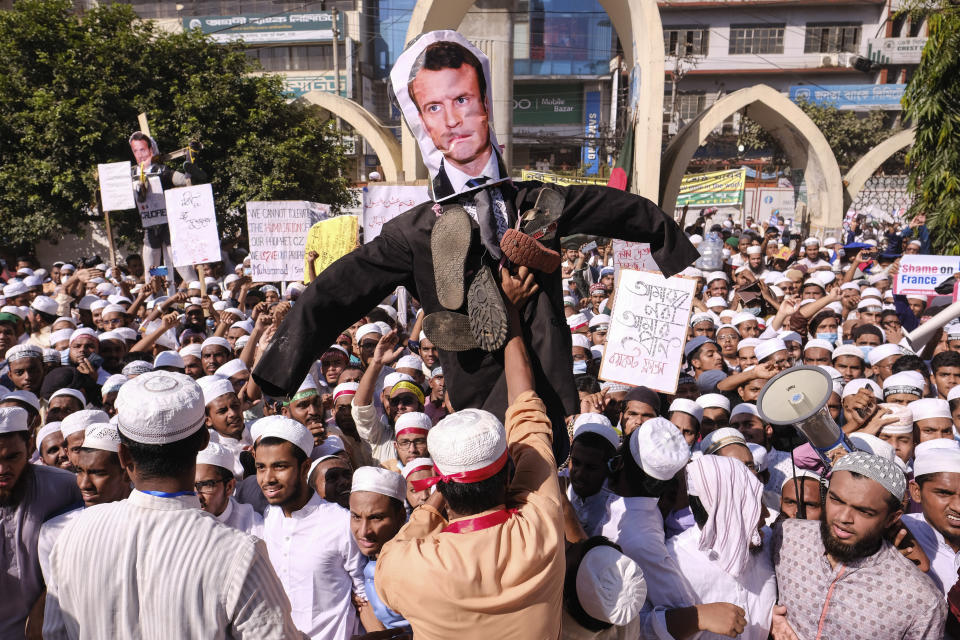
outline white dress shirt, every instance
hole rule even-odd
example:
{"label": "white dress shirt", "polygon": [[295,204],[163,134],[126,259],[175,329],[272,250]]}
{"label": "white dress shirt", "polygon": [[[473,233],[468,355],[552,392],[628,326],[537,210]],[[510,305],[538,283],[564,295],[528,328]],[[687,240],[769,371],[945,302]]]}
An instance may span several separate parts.
{"label": "white dress shirt", "polygon": [[[566,488],[566,494],[580,523],[583,527],[588,536],[598,535],[600,526],[606,515],[607,505],[612,498],[616,497],[605,485],[595,494],[586,498],[582,498],[575,492],[571,482]],[[569,478],[569,469],[564,469],[558,473],[559,476]]]}
{"label": "white dress shirt", "polygon": [[43,523],[39,532],[37,548],[37,554],[45,584],[49,585],[52,579],[49,565],[50,557],[54,544],[68,524],[83,512],[81,507],[57,516]]}
{"label": "white dress shirt", "polygon": [[270,558],[291,603],[294,624],[314,640],[349,640],[358,630],[358,621],[351,597],[353,592],[365,599],[363,568],[367,559],[360,553],[350,530],[350,512],[338,505],[324,500],[315,492],[303,508],[286,518],[281,507],[270,504],[264,513],[264,535]]}
{"label": "white dress shirt", "polygon": [[261,515],[255,511],[251,505],[237,502],[233,497],[230,497],[226,507],[222,513],[215,517],[221,522],[235,529],[262,539],[263,537],[263,519]]}
{"label": "white dress shirt", "polygon": [[471,179],[485,177],[489,178],[489,182],[493,182],[501,179],[497,155],[491,148],[491,152],[487,162],[480,174],[475,176],[469,175],[454,166],[446,160],[443,165],[449,181],[455,194],[459,194],[467,189],[466,183]]}
{"label": "white dress shirt", "polygon": [[946,542],[942,534],[929,524],[922,513],[903,514],[902,520],[930,560],[930,570],[927,574],[945,594],[958,582],[958,570],[960,570],[960,554],[956,553]]}
{"label": "white dress shirt", "polygon": [[[667,540],[667,548],[696,594],[698,604],[717,602],[731,603],[744,609],[747,623],[743,633],[737,637],[743,640],[764,640],[768,639],[772,618],[772,610],[777,598],[776,578],[770,554],[770,531],[764,528],[764,546],[760,551],[751,554],[740,576],[736,578],[725,571],[709,555],[698,548],[701,534],[700,528],[696,525]],[[718,639],[724,636],[705,631],[696,636],[699,640]]]}

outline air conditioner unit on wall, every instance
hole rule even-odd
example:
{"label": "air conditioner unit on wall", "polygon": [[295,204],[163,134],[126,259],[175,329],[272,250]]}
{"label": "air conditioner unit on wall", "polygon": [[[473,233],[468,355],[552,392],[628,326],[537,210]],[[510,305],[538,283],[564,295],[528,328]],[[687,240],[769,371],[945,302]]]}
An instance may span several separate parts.
{"label": "air conditioner unit on wall", "polygon": [[854,59],[858,57],[857,54],[846,52],[838,54],[838,66],[845,67],[849,67],[853,66]]}
{"label": "air conditioner unit on wall", "polygon": [[821,67],[834,67],[838,66],[838,55],[824,55],[821,60]]}

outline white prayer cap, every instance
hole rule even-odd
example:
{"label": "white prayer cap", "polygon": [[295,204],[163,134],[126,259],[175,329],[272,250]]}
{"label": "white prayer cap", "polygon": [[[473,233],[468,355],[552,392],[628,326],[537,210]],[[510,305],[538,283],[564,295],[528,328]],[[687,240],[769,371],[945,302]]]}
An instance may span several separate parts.
{"label": "white prayer cap", "polygon": [[609,393],[613,393],[626,392],[635,387],[633,386],[611,381],[606,381],[601,384],[601,391],[605,390]]}
{"label": "white prayer cap", "polygon": [[794,331],[786,330],[782,330],[777,334],[778,338],[784,342],[794,342],[801,343],[803,340],[799,333]]}
{"label": "white prayer cap", "polygon": [[825,306],[825,309],[829,309],[838,315],[843,315],[843,307],[841,302],[837,301],[829,303]]}
{"label": "white prayer cap", "polygon": [[254,322],[251,320],[243,320],[232,323],[230,326],[231,329],[238,328],[244,331],[248,334],[252,334],[254,327]]}
{"label": "white prayer cap", "polygon": [[57,315],[58,305],[56,301],[49,297],[40,295],[36,297],[30,305],[36,311],[50,315]]}
{"label": "white prayer cap", "polygon": [[477,409],[464,409],[444,417],[428,433],[428,448],[438,472],[443,476],[452,476],[450,480],[463,483],[478,482],[494,475],[502,469],[507,459],[507,445],[504,427],[492,413]]}
{"label": "white prayer cap", "polygon": [[748,414],[759,418],[760,416],[757,408],[755,404],[743,402],[733,408],[730,415],[730,419],[736,416],[744,414]]}
{"label": "white prayer cap", "polygon": [[61,322],[65,322],[69,323],[72,327],[76,327],[78,323],[72,316],[60,316],[54,321],[53,325]]}
{"label": "white prayer cap", "polygon": [[911,410],[907,407],[902,405],[889,403],[881,403],[879,407],[889,410],[888,416],[896,417],[898,421],[891,424],[886,425],[881,428],[881,433],[890,435],[907,434],[912,434],[913,430],[913,416]]}
{"label": "white prayer cap", "polygon": [[99,341],[103,342],[111,340],[115,340],[122,343],[125,342],[124,338],[118,333],[112,330],[104,332],[99,335]]}
{"label": "white prayer cap", "polygon": [[96,424],[109,423],[109,417],[104,411],[97,409],[84,409],[68,415],[61,422],[61,431],[65,438],[75,433],[82,432],[91,425]]}
{"label": "white prayer cap", "polygon": [[737,347],[738,352],[742,349],[750,347],[755,347],[760,344],[760,340],[756,338],[744,338],[739,341]]}
{"label": "white prayer cap", "polygon": [[960,385],[956,385],[948,392],[947,397],[948,402],[960,398]]}
{"label": "white prayer cap", "polygon": [[715,317],[712,312],[706,311],[708,312],[699,312],[692,314],[690,322],[690,326],[692,327],[702,322],[709,322],[713,325],[715,325]]}
{"label": "white prayer cap", "polygon": [[821,369],[827,373],[833,382],[833,390],[839,395],[842,391],[845,380],[842,374],[838,370],[831,366],[827,365],[816,365]]}
{"label": "white prayer cap", "polygon": [[867,452],[892,461],[896,456],[895,451],[890,444],[874,435],[861,431],[850,434],[849,438],[856,449]]}
{"label": "white prayer cap", "polygon": [[720,408],[729,412],[731,407],[730,404],[730,400],[724,395],[716,393],[708,393],[698,397],[696,401],[703,409],[712,408]]}
{"label": "white prayer cap", "polygon": [[880,290],[874,287],[867,287],[863,290],[861,295],[865,298],[875,298],[879,299],[883,296]]}
{"label": "white prayer cap", "polygon": [[960,448],[955,447],[926,450],[915,455],[914,468],[914,478],[935,473],[960,473]]}
{"label": "white prayer cap", "polygon": [[113,332],[120,336],[124,341],[129,342],[135,342],[139,339],[137,332],[133,329],[129,327],[119,327],[113,330]]}
{"label": "white prayer cap", "polygon": [[40,428],[37,433],[36,442],[38,450],[44,439],[55,433],[62,435],[60,431],[60,421],[54,421],[48,423]]}
{"label": "white prayer cap", "polygon": [[410,375],[395,371],[383,377],[383,389],[389,390],[398,383],[403,381],[414,382],[413,378]]}
{"label": "white prayer cap", "polygon": [[877,400],[882,400],[882,390],[878,384],[872,380],[864,378],[858,378],[852,380],[844,386],[841,398],[845,398],[858,392],[864,388],[869,388],[872,392]]}
{"label": "white prayer cap", "polygon": [[55,349],[51,348],[43,348],[43,359],[44,363],[53,363],[58,365],[61,364],[62,358],[60,352]]}
{"label": "white prayer cap", "polygon": [[401,469],[401,473],[404,479],[406,479],[413,473],[418,471],[429,470],[432,474],[433,470],[433,462],[431,458],[417,458],[412,460],[411,460]]}
{"label": "white prayer cap", "polygon": [[86,398],[80,390],[66,387],[58,390],[51,394],[48,402],[57,397],[63,397],[65,396],[75,398],[80,402],[82,407],[86,405]]}
{"label": "white prayer cap", "polygon": [[4,401],[16,400],[28,405],[38,412],[40,411],[40,402],[37,396],[31,391],[18,389],[3,396]]}
{"label": "white prayer cap", "polygon": [[576,331],[589,325],[587,317],[582,313],[575,313],[565,319],[571,331]]}
{"label": "white prayer cap", "polygon": [[61,265],[61,273],[65,270],[70,271],[72,271],[71,272],[76,270],[76,268],[73,264],[69,263],[65,263]]}
{"label": "white prayer cap", "polygon": [[944,449],[960,450],[960,441],[953,438],[936,438],[934,439],[925,441],[917,444],[914,449],[914,459],[933,450]]}
{"label": "white prayer cap", "polygon": [[89,449],[94,449],[117,453],[120,445],[120,438],[117,429],[107,421],[102,423],[94,423],[87,426],[85,430],[85,436],[81,447]]}
{"label": "white prayer cap", "polygon": [[907,404],[912,414],[914,422],[935,418],[943,418],[952,419],[948,401],[937,398],[923,398]]}
{"label": "white prayer cap", "polygon": [[880,273],[869,276],[867,280],[869,284],[873,285],[885,280],[889,280],[889,275],[885,273]]}
{"label": "white prayer cap", "polygon": [[99,342],[99,338],[92,328],[85,327],[81,327],[73,332],[70,339],[71,344],[75,341],[79,339],[84,336],[89,337],[98,342]]}
{"label": "white prayer cap", "polygon": [[591,349],[591,344],[590,339],[586,336],[582,334],[572,334],[572,347],[579,347],[585,349]]}
{"label": "white prayer cap", "polygon": [[903,351],[898,345],[890,343],[885,343],[871,349],[868,356],[869,362],[871,366],[876,366],[879,362],[888,357],[903,355]]}
{"label": "white prayer cap", "polygon": [[738,275],[741,273],[743,273],[751,270],[749,266],[750,265],[744,264],[739,267],[734,271],[734,275]]}
{"label": "white prayer cap", "polygon": [[361,326],[356,330],[354,338],[358,344],[361,340],[361,339],[368,335],[372,335],[381,336],[382,334],[380,327],[374,323],[368,323]]}
{"label": "white prayer cap", "polygon": [[711,308],[719,306],[725,309],[729,306],[727,302],[724,298],[715,296],[708,299],[705,304],[706,308]]}
{"label": "white prayer cap", "polygon": [[746,445],[752,456],[757,471],[761,472],[766,470],[767,468],[766,460],[768,451],[764,447],[758,444],[747,441]]}
{"label": "white prayer cap", "polygon": [[208,405],[217,398],[223,395],[234,392],[233,386],[228,378],[216,374],[199,378],[196,382],[200,387],[203,393],[204,405]]}
{"label": "white prayer cap", "polygon": [[315,447],[315,454],[321,458],[334,456],[337,454],[345,451],[345,446],[342,439],[336,435],[329,435],[319,446]]}
{"label": "white prayer cap", "polygon": [[198,289],[198,290],[202,288],[201,282],[197,281],[190,281],[187,286],[187,290]]}
{"label": "white prayer cap", "polygon": [[346,395],[350,396],[355,395],[359,385],[357,382],[345,382],[337,385],[333,391],[333,400],[336,401],[338,397]]}
{"label": "white prayer cap", "polygon": [[9,362],[14,362],[21,359],[34,358],[42,360],[43,356],[43,352],[42,348],[28,343],[24,343],[15,345],[9,348],[6,353],[6,360]]}
{"label": "white prayer cap", "polygon": [[748,255],[760,255],[762,251],[761,247],[758,245],[752,245],[747,248],[746,253]]}
{"label": "white prayer cap", "polygon": [[28,313],[23,309],[29,309],[26,307],[21,308],[21,307],[10,305],[6,305],[0,308],[0,312],[13,314],[22,320],[26,319]]}
{"label": "white prayer cap", "polygon": [[240,373],[248,370],[248,368],[244,362],[238,358],[231,359],[222,365],[215,371],[215,375],[224,377],[225,378],[229,378]]}
{"label": "white prayer cap", "polygon": [[836,237],[829,236],[831,237],[826,237],[823,243],[826,246],[830,246],[836,244],[840,243],[839,242]]}
{"label": "white prayer cap", "polygon": [[860,291],[859,285],[854,282],[847,282],[840,285],[840,291],[849,290]]}
{"label": "white prayer cap", "polygon": [[230,284],[238,280],[239,280],[239,276],[233,273],[224,276],[223,282],[224,288],[228,288]]}
{"label": "white prayer cap", "polygon": [[833,282],[836,278],[835,274],[830,271],[818,271],[810,276],[810,280],[814,280],[825,286]]}
{"label": "white prayer cap", "polygon": [[231,351],[231,347],[229,342],[225,338],[217,336],[206,338],[200,346],[201,352],[209,347],[214,346],[222,347],[228,351]]}
{"label": "white prayer cap", "polygon": [[432,419],[426,414],[421,412],[406,412],[397,417],[395,424],[395,440],[403,433],[421,434],[426,435],[433,427]]}
{"label": "white prayer cap", "polygon": [[597,413],[582,413],[575,420],[573,426],[573,442],[580,436],[587,433],[593,433],[605,438],[613,447],[615,451],[620,447],[620,437],[612,425],[611,421],[604,415]]}
{"label": "white prayer cap", "polygon": [[78,308],[81,310],[91,310],[91,306],[94,302],[98,302],[100,299],[96,296],[90,295],[86,295],[82,297],[78,303]]}
{"label": "white prayer cap", "polygon": [[857,306],[858,311],[870,310],[877,311],[882,310],[882,302],[879,298],[867,297],[860,300]]}
{"label": "white prayer cap", "polygon": [[233,315],[241,320],[246,319],[246,315],[238,308],[234,307],[227,307],[222,310]]}
{"label": "white prayer cap", "polygon": [[165,366],[174,367],[180,369],[185,369],[185,364],[180,354],[174,351],[163,351],[157,355],[154,361],[154,368],[159,368]]}
{"label": "white prayer cap", "polygon": [[11,298],[28,293],[28,287],[19,281],[14,280],[3,287],[3,293],[5,297]]}
{"label": "white prayer cap", "polygon": [[103,397],[112,392],[118,392],[121,386],[129,380],[124,374],[114,374],[109,376],[102,386],[101,391]]}
{"label": "white prayer cap", "polygon": [[634,460],[646,474],[658,480],[668,481],[689,461],[690,450],[679,429],[665,418],[656,417],[646,421],[629,436],[629,449]]}
{"label": "white prayer cap", "polygon": [[121,387],[115,405],[118,411],[118,428],[123,435],[138,443],[163,445],[185,439],[203,427],[205,416],[202,390],[194,380],[184,374],[160,370],[146,373],[130,380]]}
{"label": "white prayer cap", "polygon": [[225,469],[233,473],[236,461],[236,457],[229,449],[218,443],[210,442],[206,447],[197,454],[196,464],[204,464],[219,467]]}
{"label": "white prayer cap", "polygon": [[804,353],[807,349],[814,348],[819,348],[827,350],[832,354],[834,349],[834,345],[827,340],[819,339],[810,339],[806,344],[803,349]]}
{"label": "white prayer cap", "polygon": [[[785,472],[781,474],[784,476],[781,485],[781,489],[794,479],[811,478],[819,483],[823,482],[823,478],[815,472],[799,467],[790,468],[789,464],[787,464]],[[790,458],[785,458],[786,462],[790,463]]]}
{"label": "white prayer cap", "polygon": [[684,268],[679,274],[687,277],[696,278],[704,278],[704,272],[696,267],[691,267]]}
{"label": "white prayer cap", "polygon": [[148,361],[136,360],[127,364],[122,368],[121,373],[129,377],[134,377],[153,371],[154,368],[152,363]]}
{"label": "white prayer cap", "polygon": [[803,242],[804,246],[820,246],[820,240],[815,237],[808,237]]}
{"label": "white prayer cap", "polygon": [[366,491],[383,495],[397,500],[403,503],[406,497],[406,485],[405,478],[400,474],[381,467],[361,466],[354,471],[352,481],[351,492]]}
{"label": "white prayer cap", "polygon": [[672,402],[668,409],[668,413],[676,411],[682,412],[690,415],[696,419],[699,424],[702,421],[703,409],[697,402],[684,398],[675,398]]}
{"label": "white prayer cap", "polygon": [[289,418],[279,415],[274,415],[258,419],[251,427],[251,436],[255,433],[254,442],[263,438],[278,438],[290,442],[302,451],[309,457],[314,447],[314,439],[312,433],[301,423]]}
{"label": "white prayer cap", "polygon": [[906,478],[902,470],[892,461],[886,458],[862,451],[854,451],[843,456],[834,464],[833,472],[846,471],[859,474],[877,482],[899,500],[903,499],[906,488]]}
{"label": "white prayer cap", "polygon": [[719,315],[721,322],[729,323],[736,314],[736,312],[730,309],[724,309],[717,315]]}
{"label": "white prayer cap", "polygon": [[5,434],[29,430],[28,422],[29,418],[27,411],[19,407],[0,407],[0,434]]}
{"label": "white prayer cap", "polygon": [[377,307],[382,310],[396,323],[397,317],[397,310],[390,305],[385,304],[381,304]]}
{"label": "white prayer cap", "polygon": [[833,361],[842,356],[853,356],[863,361],[864,359],[863,353],[857,346],[849,344],[844,344],[834,349],[832,356]]}
{"label": "white prayer cap", "polygon": [[119,305],[122,307],[123,304],[131,304],[131,300],[125,296],[118,294],[115,294],[108,296],[107,301],[111,304]]}
{"label": "white prayer cap", "polygon": [[396,369],[405,368],[409,368],[419,370],[422,368],[423,362],[419,356],[415,355],[405,355],[397,360],[395,367]]}
{"label": "white prayer cap", "polygon": [[739,430],[731,427],[724,427],[715,430],[704,436],[700,443],[700,449],[704,455],[709,455],[715,453],[724,447],[733,444],[740,444],[746,447],[746,442],[744,437]]}
{"label": "white prayer cap", "polygon": [[576,585],[577,598],[585,613],[596,620],[618,626],[625,626],[636,618],[645,600],[647,589],[642,570],[633,560],[609,545],[597,545],[585,553],[577,570]]}
{"label": "white prayer cap", "polygon": [[712,282],[716,280],[722,280],[726,282],[730,282],[727,276],[723,271],[714,271],[716,272],[711,272],[706,275],[706,284],[708,285]]}
{"label": "white prayer cap", "polygon": [[738,312],[733,318],[730,323],[735,326],[748,321],[753,320],[757,320],[757,317],[750,313],[746,312]]}
{"label": "white prayer cap", "polygon": [[102,308],[102,314],[105,315],[109,313],[118,313],[125,314],[127,309],[117,304],[108,304]]}
{"label": "white prayer cap", "polygon": [[374,323],[379,329],[381,335],[385,335],[391,331],[391,326],[387,323],[382,321],[378,321]]}
{"label": "white prayer cap", "polygon": [[894,394],[911,394],[916,395],[918,399],[922,397],[925,382],[923,377],[919,372],[913,371],[904,371],[890,375],[883,381],[883,394],[885,398]]}
{"label": "white prayer cap", "polygon": [[773,339],[765,340],[756,346],[755,350],[755,354],[759,362],[779,351],[786,351],[787,348],[783,340],[774,337]]}
{"label": "white prayer cap", "polygon": [[181,358],[188,357],[193,357],[199,359],[201,358],[201,345],[194,343],[192,343],[183,347],[178,352]]}

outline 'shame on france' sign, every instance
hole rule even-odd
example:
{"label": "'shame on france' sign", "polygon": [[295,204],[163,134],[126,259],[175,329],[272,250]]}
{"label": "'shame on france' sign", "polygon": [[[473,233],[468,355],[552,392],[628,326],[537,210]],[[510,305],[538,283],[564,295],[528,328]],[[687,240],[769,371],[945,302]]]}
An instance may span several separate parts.
{"label": "'shame on france' sign", "polygon": [[667,279],[656,273],[624,269],[620,271],[608,335],[599,375],[600,379],[634,385],[641,385],[663,393],[675,393],[677,386],[696,281],[676,276]]}

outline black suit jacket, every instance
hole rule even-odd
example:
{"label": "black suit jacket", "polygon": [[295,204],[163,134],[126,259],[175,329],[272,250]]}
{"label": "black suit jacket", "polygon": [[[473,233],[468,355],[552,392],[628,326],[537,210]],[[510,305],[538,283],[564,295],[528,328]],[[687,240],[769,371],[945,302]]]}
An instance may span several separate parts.
{"label": "black suit jacket", "polygon": [[[342,331],[403,284],[420,302],[426,314],[442,310],[436,295],[430,236],[437,217],[432,201],[417,206],[385,224],[379,236],[326,268],[301,294],[252,373],[264,392],[277,397],[296,391],[315,360]],[[654,259],[667,278],[691,264],[699,255],[671,218],[646,198],[603,186],[550,186],[564,194],[565,204],[552,248],[559,249],[559,237],[581,233],[650,243]],[[558,461],[564,460],[569,446],[564,417],[579,412],[579,401],[572,374],[571,336],[563,311],[560,270],[551,274],[535,273],[540,289],[522,311],[525,335],[536,380],[536,392],[545,402],[554,427],[554,447]],[[439,353],[453,408],[483,408],[503,419],[507,404],[506,382],[503,370],[503,354],[475,350],[458,353]],[[541,182],[528,181],[498,185],[505,199],[520,213],[532,208]],[[478,224],[472,220],[473,234],[467,261],[468,279],[484,262],[497,269],[481,246]]]}

